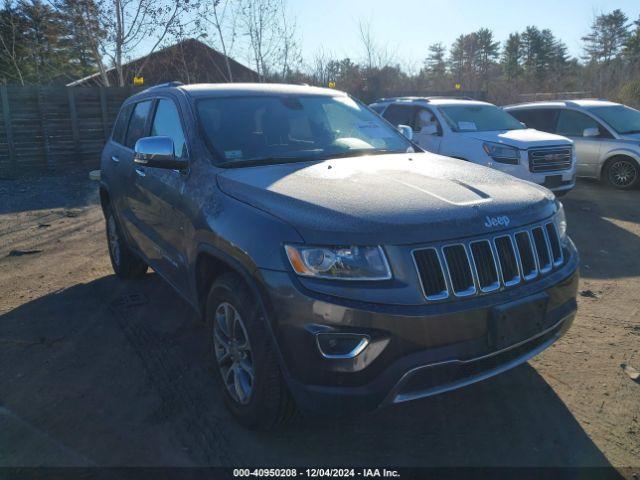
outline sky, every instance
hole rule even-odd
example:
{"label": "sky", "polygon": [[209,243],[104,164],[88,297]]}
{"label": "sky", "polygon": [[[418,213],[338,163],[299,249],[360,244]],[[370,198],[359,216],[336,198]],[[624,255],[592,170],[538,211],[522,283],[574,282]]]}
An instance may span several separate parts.
{"label": "sky", "polygon": [[298,30],[302,38],[303,58],[309,62],[322,49],[339,57],[349,57],[355,60],[362,60],[363,52],[358,36],[358,19],[369,20],[378,43],[388,49],[402,66],[418,69],[427,54],[427,48],[431,43],[442,42],[448,47],[460,34],[472,32],[484,26],[493,30],[495,39],[502,41],[512,32],[521,31],[528,25],[551,29],[556,36],[565,42],[571,55],[578,57],[582,54],[581,37],[587,33],[594,17],[598,14],[621,8],[632,21],[640,17],[640,0],[620,0],[614,1],[592,0],[403,0],[289,0],[288,5],[297,18]]}

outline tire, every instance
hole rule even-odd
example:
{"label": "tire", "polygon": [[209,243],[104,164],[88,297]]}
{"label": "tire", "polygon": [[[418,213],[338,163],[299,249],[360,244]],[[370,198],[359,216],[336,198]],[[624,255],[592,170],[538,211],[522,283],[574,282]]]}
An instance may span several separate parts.
{"label": "tire", "polygon": [[607,184],[614,188],[622,190],[628,190],[634,188],[640,180],[640,166],[631,158],[621,156],[623,157],[615,157],[608,161],[604,173],[604,178]]}
{"label": "tire", "polygon": [[148,271],[148,265],[143,261],[131,250],[123,236],[122,231],[116,218],[111,208],[108,205],[105,210],[106,228],[107,243],[112,267],[118,277],[126,279],[141,277]]}
{"label": "tire", "polygon": [[253,430],[269,430],[280,424],[290,421],[295,415],[296,407],[282,376],[272,340],[259,305],[251,291],[237,273],[223,273],[213,284],[208,295],[205,312],[207,328],[211,341],[212,359],[216,380],[223,394],[226,406],[241,425]]}

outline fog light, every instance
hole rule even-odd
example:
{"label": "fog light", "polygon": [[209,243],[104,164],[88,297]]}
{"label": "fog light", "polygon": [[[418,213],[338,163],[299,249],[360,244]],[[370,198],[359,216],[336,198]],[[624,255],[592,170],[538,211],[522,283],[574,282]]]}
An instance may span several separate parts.
{"label": "fog light", "polygon": [[316,336],[317,344],[321,354],[326,358],[339,359],[345,359],[354,358],[362,352],[369,344],[369,338],[367,335],[346,333],[318,333]]}

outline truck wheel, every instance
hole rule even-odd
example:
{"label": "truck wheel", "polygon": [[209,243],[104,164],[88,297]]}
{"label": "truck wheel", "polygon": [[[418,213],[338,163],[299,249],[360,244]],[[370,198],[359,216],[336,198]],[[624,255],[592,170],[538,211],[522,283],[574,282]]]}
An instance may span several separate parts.
{"label": "truck wheel", "polygon": [[212,343],[215,376],[223,394],[227,407],[241,424],[250,429],[268,430],[291,419],[294,415],[296,410],[294,402],[282,377],[270,333],[267,328],[263,315],[256,299],[239,275],[232,273],[225,273],[214,282],[208,295],[205,312],[208,330]]}
{"label": "truck wheel", "polygon": [[133,278],[142,276],[147,272],[148,266],[130,249],[121,233],[120,227],[110,207],[107,207],[105,214],[106,220],[106,230],[109,254],[113,270],[120,278]]}
{"label": "truck wheel", "polygon": [[605,170],[605,177],[609,185],[615,188],[624,190],[633,188],[637,185],[640,178],[640,170],[638,165],[633,159],[626,157],[614,157],[609,161]]}

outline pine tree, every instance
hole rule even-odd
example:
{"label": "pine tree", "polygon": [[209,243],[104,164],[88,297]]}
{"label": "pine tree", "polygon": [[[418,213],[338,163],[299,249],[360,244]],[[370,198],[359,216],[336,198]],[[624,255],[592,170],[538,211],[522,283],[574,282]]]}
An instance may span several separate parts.
{"label": "pine tree", "polygon": [[595,19],[591,27],[590,33],[582,38],[585,43],[585,59],[591,62],[602,62],[607,63],[616,58],[621,51],[629,36],[629,31],[628,18],[619,8],[609,13],[598,15]]}

